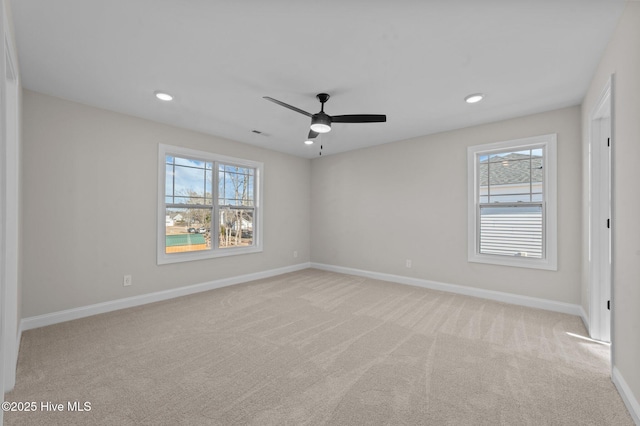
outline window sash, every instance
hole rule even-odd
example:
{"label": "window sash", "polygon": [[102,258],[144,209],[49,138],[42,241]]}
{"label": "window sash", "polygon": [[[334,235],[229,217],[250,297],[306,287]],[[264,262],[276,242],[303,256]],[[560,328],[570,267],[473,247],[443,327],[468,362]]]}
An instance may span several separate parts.
{"label": "window sash", "polygon": [[[218,250],[231,250],[246,247],[245,243],[250,240],[249,246],[253,246],[255,242],[254,236],[255,208],[251,206],[218,205],[215,212],[218,223],[216,227],[216,240]],[[222,223],[222,218],[226,211],[231,212],[231,221],[226,221]],[[251,222],[244,220],[243,211],[251,212]],[[224,241],[227,245],[221,245]]]}
{"label": "window sash", "polygon": [[[520,257],[524,259],[542,259],[546,258],[545,247],[545,202],[538,203],[480,203],[477,207],[477,252],[482,255],[509,256]],[[483,210],[503,210],[504,212],[489,214],[483,214]]]}
{"label": "window sash", "polygon": [[[540,202],[544,200],[545,187],[544,168],[546,157],[545,145],[531,146],[500,150],[488,152],[478,152],[475,156],[475,162],[477,193],[479,199],[475,202],[504,202],[519,201],[524,202],[539,201],[533,198],[540,198]],[[492,179],[499,179],[499,175],[504,175],[510,172],[516,177],[522,177],[523,167],[513,167],[519,165],[525,165],[528,163],[528,179],[524,182],[522,178],[495,184]],[[508,158],[507,155],[520,155],[520,158]],[[538,164],[543,173],[535,173]],[[486,169],[486,179],[482,174],[483,169]],[[513,188],[513,192],[509,192],[509,188]],[[540,175],[537,181],[536,175]]]}
{"label": "window sash", "polygon": [[[167,154],[165,157],[165,203],[177,205],[183,204],[190,205],[198,205],[211,206],[213,202],[212,197],[213,191],[211,187],[213,180],[212,172],[213,162],[197,158]],[[188,193],[176,193],[176,177],[180,171],[180,176],[191,173],[192,174],[201,174],[202,182],[196,187],[189,186]],[[171,179],[166,178],[169,168],[171,171]],[[176,202],[176,198],[180,201],[187,200],[196,202]],[[202,163],[202,167],[196,164],[193,163]],[[167,191],[170,185],[171,190]]]}

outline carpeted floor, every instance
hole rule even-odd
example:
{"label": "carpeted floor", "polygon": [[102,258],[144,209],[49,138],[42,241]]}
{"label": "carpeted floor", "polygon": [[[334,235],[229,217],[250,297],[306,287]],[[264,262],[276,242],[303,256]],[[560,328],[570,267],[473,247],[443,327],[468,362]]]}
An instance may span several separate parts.
{"label": "carpeted floor", "polygon": [[[37,412],[5,413],[6,425],[494,425],[634,425],[610,379],[609,347],[584,339],[587,331],[577,317],[335,273],[309,269],[299,272],[28,331],[22,336],[16,388],[4,397],[6,401],[37,402]],[[90,402],[90,411],[68,412],[68,403]],[[42,402],[63,403],[64,412],[42,411]]]}

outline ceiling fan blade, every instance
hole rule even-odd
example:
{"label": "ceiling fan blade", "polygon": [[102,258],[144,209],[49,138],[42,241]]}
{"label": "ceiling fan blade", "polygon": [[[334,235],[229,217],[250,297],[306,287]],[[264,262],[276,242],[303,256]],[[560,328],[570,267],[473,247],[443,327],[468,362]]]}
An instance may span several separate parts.
{"label": "ceiling fan blade", "polygon": [[319,133],[312,130],[309,131],[308,139],[312,139],[316,138],[319,134]]}
{"label": "ceiling fan blade", "polygon": [[313,114],[307,112],[298,108],[280,101],[270,97],[265,96],[263,98],[284,107],[292,110],[312,118]]}
{"label": "ceiling fan blade", "polygon": [[339,123],[365,123],[382,122],[386,122],[386,115],[366,114],[355,114],[351,115],[345,115],[331,116],[331,121]]}

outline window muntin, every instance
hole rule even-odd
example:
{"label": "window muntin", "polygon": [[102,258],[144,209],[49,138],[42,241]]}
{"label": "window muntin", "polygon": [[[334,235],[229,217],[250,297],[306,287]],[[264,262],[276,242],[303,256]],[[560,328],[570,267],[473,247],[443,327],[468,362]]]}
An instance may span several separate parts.
{"label": "window muntin", "polygon": [[252,206],[254,201],[254,169],[225,164],[220,164],[218,168],[219,178],[218,180],[219,184],[218,199],[220,205]]}
{"label": "window muntin", "polygon": [[549,269],[556,269],[557,262],[556,187],[556,135],[544,135],[537,137],[469,147],[468,152],[469,182],[469,261],[476,262]]}
{"label": "window muntin", "polygon": [[479,153],[477,157],[479,174],[479,203],[524,202],[541,202],[543,191],[543,170],[544,148],[540,147],[526,150],[514,151],[509,150],[488,155]]}
{"label": "window muntin", "polygon": [[160,144],[159,157],[161,164],[159,171],[158,264],[261,251],[259,193],[262,164],[255,162]]}
{"label": "window muntin", "polygon": [[212,205],[212,171],[213,163],[178,157],[171,155],[167,155],[165,164],[166,168],[166,181],[165,202],[169,204],[187,204]]}

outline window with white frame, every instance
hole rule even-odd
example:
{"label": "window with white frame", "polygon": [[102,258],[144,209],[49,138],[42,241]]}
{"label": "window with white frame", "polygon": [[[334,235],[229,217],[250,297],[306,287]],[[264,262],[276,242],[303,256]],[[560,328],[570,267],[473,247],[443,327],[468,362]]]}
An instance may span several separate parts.
{"label": "window with white frame", "polygon": [[158,201],[158,244],[157,263],[161,264],[256,252],[261,251],[261,216],[260,196],[262,163],[178,147],[159,144]]}
{"label": "window with white frame", "polygon": [[557,266],[556,147],[556,134],[468,147],[468,260],[473,262],[556,270]]}

